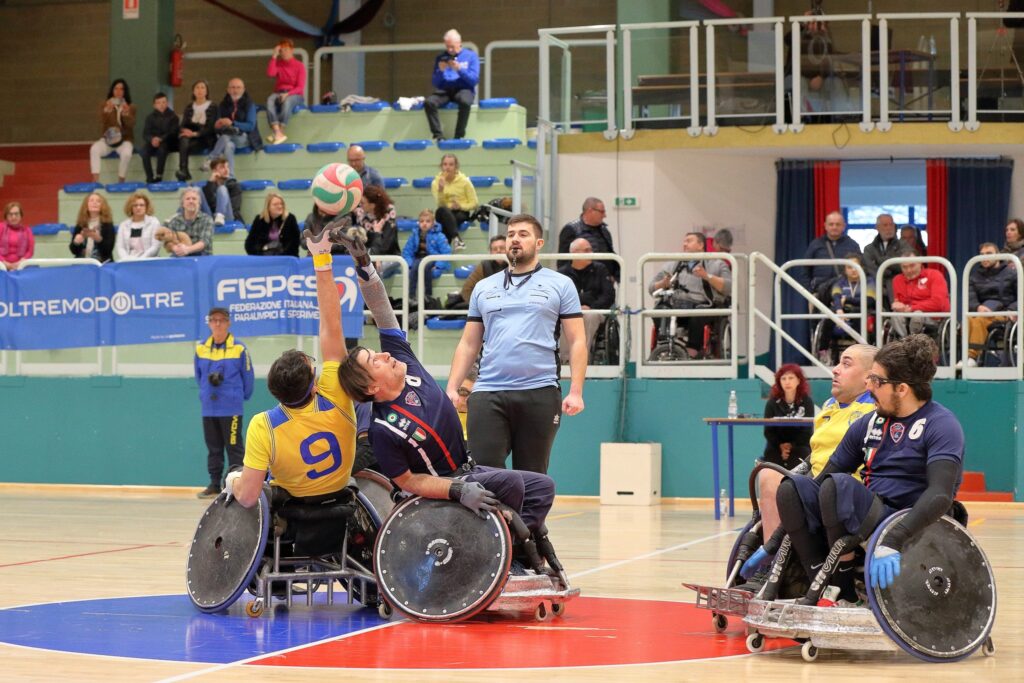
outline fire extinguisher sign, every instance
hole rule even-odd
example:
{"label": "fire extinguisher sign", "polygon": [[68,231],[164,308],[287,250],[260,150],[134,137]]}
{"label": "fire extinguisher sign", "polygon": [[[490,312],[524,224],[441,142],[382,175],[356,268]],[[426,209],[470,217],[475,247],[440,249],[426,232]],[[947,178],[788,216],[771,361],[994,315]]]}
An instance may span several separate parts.
{"label": "fire extinguisher sign", "polygon": [[140,0],[123,0],[122,7],[122,18],[125,20],[139,19],[139,6]]}

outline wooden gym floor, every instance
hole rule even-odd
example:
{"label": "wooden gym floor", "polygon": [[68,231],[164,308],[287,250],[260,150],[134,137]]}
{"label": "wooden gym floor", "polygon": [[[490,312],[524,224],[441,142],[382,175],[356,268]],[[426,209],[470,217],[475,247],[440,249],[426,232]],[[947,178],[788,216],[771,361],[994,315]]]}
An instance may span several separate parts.
{"label": "wooden gym floor", "polygon": [[[749,512],[715,523],[708,502],[670,502],[654,507],[608,507],[587,499],[558,499],[549,520],[552,540],[583,598],[569,604],[565,617],[546,622],[493,618],[451,626],[380,622],[365,609],[298,606],[251,620],[240,613],[244,598],[226,615],[198,615],[184,596],[185,553],[205,504],[186,492],[0,485],[0,507],[4,522],[0,540],[0,680],[135,681],[366,681],[595,681],[774,680],[883,681],[1021,680],[1024,650],[1024,505],[999,503],[970,503],[971,528],[996,569],[998,596],[994,657],[973,656],[953,664],[926,664],[903,653],[825,651],[814,664],[802,662],[798,647],[776,640],[777,649],[756,655],[746,654],[742,625],[733,620],[724,636],[713,632],[709,613],[690,608],[694,596],[679,584],[683,581],[721,584],[725,558]],[[337,627],[321,618],[334,612],[362,615],[360,625]],[[259,643],[270,644],[248,657],[241,655]]]}

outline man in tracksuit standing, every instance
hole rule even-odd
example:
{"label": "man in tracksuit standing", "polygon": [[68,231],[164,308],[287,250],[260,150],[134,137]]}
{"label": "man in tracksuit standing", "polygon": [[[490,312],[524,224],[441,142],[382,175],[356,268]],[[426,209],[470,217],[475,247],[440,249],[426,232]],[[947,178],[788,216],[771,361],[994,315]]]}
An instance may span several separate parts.
{"label": "man in tracksuit standing", "polygon": [[196,346],[194,365],[201,403],[204,437],[208,450],[207,462],[210,484],[198,494],[198,498],[213,498],[221,492],[224,467],[224,451],[227,450],[227,469],[242,468],[244,453],[242,427],[243,403],[251,397],[254,384],[252,363],[246,347],[229,332],[230,318],[227,309],[216,307],[209,311],[207,319],[212,335]]}

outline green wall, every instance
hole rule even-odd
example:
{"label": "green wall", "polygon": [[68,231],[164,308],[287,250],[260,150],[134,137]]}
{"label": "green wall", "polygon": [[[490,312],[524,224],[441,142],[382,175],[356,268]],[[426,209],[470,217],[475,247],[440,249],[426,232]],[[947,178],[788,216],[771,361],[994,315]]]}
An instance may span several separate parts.
{"label": "green wall", "polygon": [[[87,378],[0,377],[0,413],[5,417],[0,480],[15,482],[199,486],[205,484],[205,458],[197,393],[193,380],[107,377]],[[663,444],[663,495],[673,497],[712,497],[710,431],[701,418],[724,415],[730,389],[736,389],[741,413],[759,413],[763,410],[762,385],[758,380],[628,380],[624,432],[626,441],[654,441]],[[1024,460],[1016,426],[1024,416],[1023,383],[948,381],[935,382],[935,398],[959,415],[967,438],[967,469],[985,472],[989,490],[1015,491],[1017,500],[1024,500]],[[597,495],[599,487],[599,443],[618,439],[621,382],[617,380],[588,380],[585,389],[586,410],[581,415],[564,418],[555,446],[550,471],[562,494]],[[744,491],[751,464],[763,448],[760,427],[736,428],[736,484]],[[274,405],[263,380],[258,380],[253,398],[247,405],[249,415]],[[818,404],[828,395],[828,382],[818,381],[812,388]]]}

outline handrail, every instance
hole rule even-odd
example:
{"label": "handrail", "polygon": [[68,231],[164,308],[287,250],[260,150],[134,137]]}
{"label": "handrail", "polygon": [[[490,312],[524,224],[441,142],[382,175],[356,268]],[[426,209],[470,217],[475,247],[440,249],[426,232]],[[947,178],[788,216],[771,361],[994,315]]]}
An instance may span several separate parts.
{"label": "handrail", "polygon": [[[251,49],[249,50],[207,51],[195,52],[184,52],[184,59],[211,59],[249,57],[268,57],[273,55],[274,49]],[[305,48],[294,48],[294,53],[303,63],[306,69],[307,83],[303,93],[304,105],[309,106],[309,86],[308,82],[309,74],[309,53]],[[208,97],[212,98],[212,93],[208,93]],[[320,102],[318,96],[315,102]]]}
{"label": "handrail", "polygon": [[[969,320],[973,318],[996,317],[1014,318],[1018,321],[1024,320],[1024,273],[1017,255],[1001,253],[978,255],[968,260],[963,270],[962,285],[962,312],[961,349],[963,359],[969,358]],[[1008,308],[1001,311],[979,312],[970,310],[970,273],[975,265],[985,261],[1004,261],[1018,266],[1014,268],[1016,285],[1016,307],[1014,313],[1010,313]],[[965,359],[962,369],[962,379],[1000,379],[1019,380],[1024,378],[1024,335],[1017,333],[1016,338],[1016,365],[1012,367],[985,368],[979,367],[970,367]]]}
{"label": "handrail", "polygon": [[876,297],[876,331],[880,335],[885,318],[910,318],[914,317],[945,318],[950,319],[950,344],[948,365],[937,367],[936,377],[954,377],[957,359],[957,346],[953,341],[955,334],[955,327],[957,307],[957,272],[949,261],[943,257],[931,256],[918,256],[916,257],[896,257],[885,260],[879,266],[876,276],[876,282],[885,282],[884,273],[890,267],[895,265],[900,266],[905,263],[935,263],[943,266],[947,273],[947,284],[949,288],[950,302],[949,310],[945,312],[919,311],[903,312],[887,311],[883,310],[883,296]]}
{"label": "handrail", "polygon": [[[536,188],[536,174],[538,170],[538,166],[515,159],[509,160],[513,168],[512,201],[513,214],[522,211],[522,196],[523,192],[522,188],[523,174],[524,170],[531,171],[535,174],[534,181],[534,185]],[[534,205],[533,216],[540,216],[540,206],[538,198],[538,194],[535,190],[534,197]],[[495,233],[493,233],[489,236],[493,237]],[[492,229],[495,224],[492,222]]]}
{"label": "handrail", "polygon": [[642,30],[682,28],[689,28],[690,85],[691,125],[686,129],[691,138],[700,135],[699,116],[699,67],[698,34],[699,21],[670,21],[627,24],[621,26],[623,46],[622,54],[623,66],[623,104],[624,124],[620,134],[624,139],[631,140],[635,133],[633,126],[632,57],[632,30]]}
{"label": "handrail", "polygon": [[[425,339],[427,334],[426,317],[436,315],[468,316],[468,310],[425,309],[425,275],[433,262],[442,261],[469,261],[476,262],[488,259],[508,258],[503,254],[438,254],[425,256],[421,261],[417,273],[417,306],[419,318],[417,341],[417,356],[423,363]],[[610,375],[606,372],[594,371],[595,368],[604,368],[609,366],[592,366],[588,364],[588,376],[616,376],[620,373],[626,363],[625,354],[625,334],[620,334],[619,364],[615,373]],[[616,308],[608,309],[590,309],[590,313],[609,315],[620,315],[623,307],[625,287],[619,285],[616,289]],[[621,269],[624,264],[623,258],[616,253],[586,253],[586,259],[597,261],[616,261]],[[571,260],[581,254],[561,253],[540,253],[537,258],[542,261]],[[408,290],[406,286],[404,299],[408,299]],[[440,372],[444,368],[435,368]]]}
{"label": "handrail", "polygon": [[538,29],[539,41],[539,68],[540,72],[539,85],[540,89],[538,121],[552,121],[550,97],[550,47],[558,46],[563,48],[563,81],[563,111],[561,124],[567,128],[573,124],[568,108],[571,97],[571,44],[557,37],[561,35],[573,35],[604,31],[606,52],[606,129],[602,132],[605,139],[611,141],[619,134],[616,125],[616,25],[611,24],[589,26],[548,28]]}
{"label": "handrail", "polygon": [[[637,301],[640,307],[640,332],[642,337],[646,318],[669,317],[728,317],[730,322],[730,356],[725,362],[689,360],[685,361],[683,368],[657,368],[647,362],[647,354],[640,350],[636,366],[637,377],[682,376],[736,378],[738,374],[738,303],[737,290],[738,258],[729,253],[723,252],[653,252],[642,255],[637,262]],[[644,270],[646,264],[652,262],[670,262],[700,260],[726,260],[733,276],[730,296],[732,300],[731,306],[724,308],[678,309],[648,309],[646,305],[647,289]]]}
{"label": "handrail", "polygon": [[978,120],[977,57],[977,19],[1024,19],[1024,12],[965,12],[968,28],[968,45],[967,49],[968,63],[967,71],[968,81],[967,90],[968,110],[967,119],[963,127],[972,132],[977,131],[980,125]]}
{"label": "handrail", "polygon": [[[431,42],[412,43],[381,45],[365,45],[327,46],[318,48],[313,54],[313,79],[314,101],[318,104],[321,100],[321,90],[320,86],[321,74],[321,63],[325,55],[342,54],[357,54],[399,52],[413,52],[422,51],[439,52],[444,51],[445,47],[443,43]],[[464,41],[462,45],[473,50],[479,55],[479,49],[475,43],[470,41]]]}
{"label": "handrail", "polygon": [[[509,49],[538,48],[540,40],[497,40],[486,43],[482,65],[483,98],[492,98],[492,75],[493,53],[496,49]],[[564,41],[569,47],[576,46],[597,46],[606,44],[604,39],[577,39]]]}

